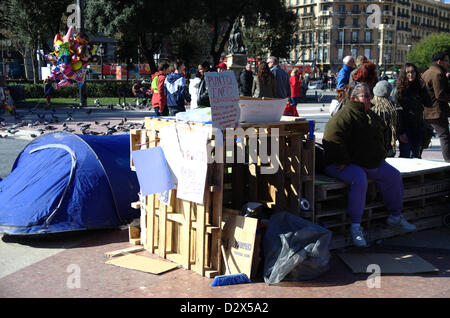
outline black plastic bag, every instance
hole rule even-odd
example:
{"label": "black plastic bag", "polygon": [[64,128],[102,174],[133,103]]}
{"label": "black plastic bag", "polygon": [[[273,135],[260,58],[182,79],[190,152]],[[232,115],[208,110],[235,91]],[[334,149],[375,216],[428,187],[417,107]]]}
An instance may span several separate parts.
{"label": "black plastic bag", "polygon": [[328,248],[332,237],[332,232],[318,225],[287,212],[281,212],[273,215],[270,219],[263,241],[263,249],[265,258],[264,269],[264,279],[267,284],[275,284],[281,281],[302,281],[314,279],[320,276],[329,270],[330,253]]}

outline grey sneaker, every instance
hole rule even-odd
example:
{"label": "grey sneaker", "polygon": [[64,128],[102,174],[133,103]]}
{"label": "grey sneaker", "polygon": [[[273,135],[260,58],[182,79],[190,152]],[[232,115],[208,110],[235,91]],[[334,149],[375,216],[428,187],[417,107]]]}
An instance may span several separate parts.
{"label": "grey sneaker", "polygon": [[361,226],[357,228],[350,228],[350,232],[352,237],[353,243],[356,247],[366,247],[367,245],[363,233],[363,229]]}
{"label": "grey sneaker", "polygon": [[394,216],[390,215],[387,219],[386,223],[391,226],[397,227],[407,231],[414,231],[416,230],[416,226],[408,222],[403,215],[398,216]]}

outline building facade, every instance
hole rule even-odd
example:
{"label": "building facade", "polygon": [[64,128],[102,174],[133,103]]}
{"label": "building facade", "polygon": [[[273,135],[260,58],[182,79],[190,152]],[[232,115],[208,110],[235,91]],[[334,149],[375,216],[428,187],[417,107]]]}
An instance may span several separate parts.
{"label": "building facade", "polygon": [[[296,65],[315,65],[323,72],[329,72],[336,73],[342,66],[342,59],[347,55],[357,56],[364,55],[381,69],[390,70],[405,63],[408,51],[412,48],[414,44],[428,34],[440,32],[450,32],[450,4],[434,0],[379,0],[375,1],[367,0],[287,0],[288,6],[298,15],[300,24],[299,43],[298,47],[291,52],[291,62]],[[380,12],[378,21],[376,12]]]}

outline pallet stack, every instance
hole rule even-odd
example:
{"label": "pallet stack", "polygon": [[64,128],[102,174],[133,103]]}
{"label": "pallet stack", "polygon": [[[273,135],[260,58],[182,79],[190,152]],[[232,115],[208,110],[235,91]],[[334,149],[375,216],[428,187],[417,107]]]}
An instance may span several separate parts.
{"label": "pallet stack", "polygon": [[[443,215],[450,211],[450,164],[417,159],[390,158],[386,161],[401,171],[404,188],[403,207],[403,214],[408,221],[416,225],[419,230],[435,227],[442,225]],[[338,248],[352,245],[349,235],[350,218],[347,213],[347,205],[348,187],[345,183],[323,175],[317,175],[315,187],[315,213],[314,222],[322,225],[333,231],[333,241],[330,248]],[[366,205],[361,226],[365,229],[365,238],[369,242],[398,235],[404,232],[386,226],[385,221],[389,214],[384,205],[380,194],[374,181],[369,180],[366,201]]]}
{"label": "pallet stack", "polygon": [[[176,198],[176,189],[171,190],[171,199],[168,206],[160,202],[158,195],[149,195],[132,204],[141,209],[141,242],[146,250],[172,261],[203,276],[211,278],[224,272],[220,247],[223,227],[222,213],[226,210],[241,210],[243,205],[249,201],[262,203],[275,211],[286,210],[313,219],[314,185],[314,140],[308,140],[309,125],[307,121],[286,120],[282,122],[258,124],[243,124],[242,128],[248,132],[252,129],[256,131],[258,150],[266,141],[268,148],[267,154],[271,155],[270,143],[263,139],[268,135],[269,139],[275,128],[279,129],[276,142],[280,145],[278,155],[275,159],[279,167],[277,173],[268,175],[261,174],[261,168],[272,164],[266,163],[258,156],[255,162],[249,162],[249,137],[245,135],[241,138],[234,136],[234,152],[224,151],[223,163],[215,162],[208,164],[204,205],[182,200]],[[171,118],[145,118],[145,129],[130,131],[131,151],[159,146],[159,130],[176,122]],[[217,140],[211,125],[192,123],[188,125],[176,123],[186,129],[195,129],[199,127],[211,129],[208,144],[213,147],[226,144],[226,131],[222,136],[224,140]],[[306,198],[310,203],[311,209],[305,212],[301,207],[300,198]],[[238,147],[246,153],[244,162],[240,162],[236,159]],[[132,159],[130,169],[135,170]]]}

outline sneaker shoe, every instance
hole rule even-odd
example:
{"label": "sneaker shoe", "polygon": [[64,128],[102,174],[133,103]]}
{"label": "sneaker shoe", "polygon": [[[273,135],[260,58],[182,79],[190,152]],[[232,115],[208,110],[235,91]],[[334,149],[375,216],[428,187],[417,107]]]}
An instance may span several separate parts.
{"label": "sneaker shoe", "polygon": [[416,230],[416,226],[408,222],[403,215],[398,216],[394,216],[390,215],[387,219],[387,224],[391,226],[398,227],[404,230],[409,231],[414,231]]}
{"label": "sneaker shoe", "polygon": [[350,228],[350,232],[352,237],[353,243],[356,247],[366,247],[367,245],[363,233],[363,229],[360,225],[360,227],[354,228]]}

